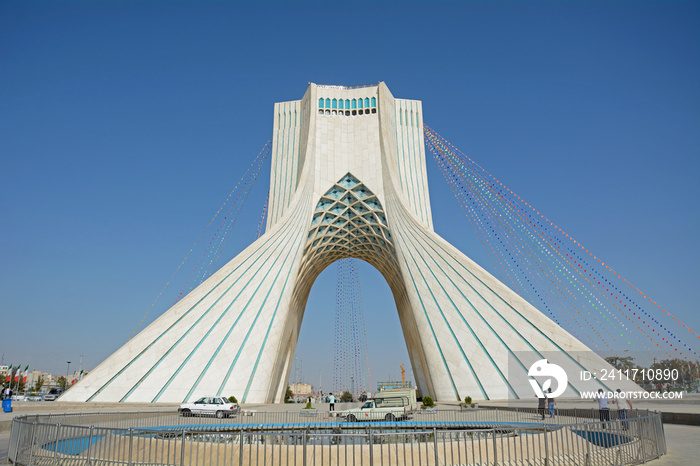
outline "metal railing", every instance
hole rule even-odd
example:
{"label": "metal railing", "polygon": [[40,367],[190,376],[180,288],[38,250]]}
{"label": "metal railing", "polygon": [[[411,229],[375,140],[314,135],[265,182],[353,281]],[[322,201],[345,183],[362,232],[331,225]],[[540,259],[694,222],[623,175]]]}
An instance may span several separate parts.
{"label": "metal railing", "polygon": [[[232,419],[184,418],[160,412],[124,413],[82,413],[59,415],[39,415],[16,417],[13,422],[8,455],[12,463],[24,465],[218,465],[384,465],[531,464],[585,464],[590,465],[635,464],[658,457],[667,451],[660,416],[657,412],[635,411],[628,418],[599,422],[597,410],[572,410],[565,415],[561,409],[555,422],[542,423],[538,412],[480,409],[472,412],[438,411],[428,414],[416,414],[412,420],[402,422],[344,423],[324,412],[329,422],[310,422],[299,413],[255,413],[251,416],[239,415]],[[471,416],[482,421],[455,422],[464,416]],[[246,417],[254,417],[256,422],[239,422]]]}
{"label": "metal railing", "polygon": [[[200,425],[204,426],[229,425],[307,424],[312,423],[323,424],[346,425],[345,420],[338,411],[310,410],[300,409],[295,411],[273,412],[244,410],[229,417],[221,419],[210,416],[184,417],[175,412],[162,411],[90,413],[81,412],[71,413],[26,415],[21,418],[30,422],[52,424],[89,425],[118,428],[141,428],[157,426],[183,426]],[[487,408],[447,410],[433,409],[411,411],[407,413],[407,421],[414,423],[442,424],[446,425],[459,424],[466,425],[477,424],[529,423],[534,422],[552,425],[580,423],[599,419],[599,411],[595,409],[565,409],[555,410],[555,415],[552,419],[546,410],[543,416],[536,408]],[[628,412],[628,417],[644,417],[654,412],[646,410],[633,410]],[[616,420],[618,415],[616,410],[609,410],[609,420]],[[397,425],[406,424],[402,422]]]}

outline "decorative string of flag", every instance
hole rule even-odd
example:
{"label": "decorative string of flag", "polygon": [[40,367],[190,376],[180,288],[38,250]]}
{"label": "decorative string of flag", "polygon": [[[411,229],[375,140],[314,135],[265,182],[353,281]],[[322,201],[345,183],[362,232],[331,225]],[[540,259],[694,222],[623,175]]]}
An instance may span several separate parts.
{"label": "decorative string of flag", "polygon": [[218,214],[228,205],[226,213],[220,218],[219,223],[212,235],[208,244],[206,244],[198,262],[194,267],[181,292],[175,301],[176,302],[209,277],[213,272],[217,270],[216,266],[226,243],[255,183],[260,175],[261,170],[270,154],[271,140],[269,140],[244,174],[239,182],[234,188],[208,225],[207,229],[212,226]]}
{"label": "decorative string of flag", "polygon": [[534,305],[543,310],[556,322],[589,346],[601,352],[626,349],[662,351],[667,357],[685,359],[697,357],[697,353],[689,344],[690,339],[700,338],[696,333],[571,236],[563,229],[427,126],[424,126],[425,143],[465,213],[468,220],[491,259],[501,280]]}
{"label": "decorative string of flag", "polygon": [[258,224],[256,238],[260,238],[263,232],[265,222],[267,217],[267,213],[269,198],[269,191],[268,194],[265,200],[260,220]]}
{"label": "decorative string of flag", "polygon": [[356,259],[342,259],[337,262],[337,274],[335,316],[333,390],[337,393],[348,391],[357,396],[362,392],[371,389],[371,379],[364,314],[362,308],[360,281]]}
{"label": "decorative string of flag", "polygon": [[[205,227],[199,237],[179,264],[129,338],[129,340],[140,331],[143,324],[153,310],[165,291],[188,260],[194,254],[198,259],[176,298],[175,303],[210,276],[216,269],[216,265],[218,260],[254,185],[270,155],[272,142],[268,140],[241,178],[228,195],[225,200]],[[201,239],[211,235],[209,241],[203,243]],[[202,254],[197,253],[203,249]]]}

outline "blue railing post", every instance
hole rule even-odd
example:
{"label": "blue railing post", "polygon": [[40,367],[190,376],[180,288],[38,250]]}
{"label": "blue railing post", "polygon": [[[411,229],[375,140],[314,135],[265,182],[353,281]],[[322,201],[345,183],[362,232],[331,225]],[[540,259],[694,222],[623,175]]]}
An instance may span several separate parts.
{"label": "blue railing post", "polygon": [[[59,432],[61,424],[59,422],[56,426],[56,430],[54,446],[54,464],[57,464],[57,454],[58,444]],[[34,437],[35,433],[36,432],[33,432],[32,441],[30,445],[31,448],[30,453],[30,460],[29,464],[31,464],[31,450],[33,450]],[[36,425],[36,420],[34,423],[34,431],[36,431],[37,426]]]}
{"label": "blue railing post", "polygon": [[434,444],[434,454],[435,464],[436,466],[439,464],[438,449],[437,432],[437,428],[433,426]]}
{"label": "blue railing post", "polygon": [[93,441],[94,433],[94,425],[91,425],[90,427],[88,440],[87,455],[87,465],[90,466],[91,449]]}
{"label": "blue railing post", "polygon": [[133,441],[133,427],[129,427],[129,451],[128,466],[132,466]]}
{"label": "blue railing post", "polygon": [[302,465],[306,466],[307,462],[307,431],[305,430],[303,431],[302,432],[302,444],[303,458]]}
{"label": "blue railing post", "polygon": [[182,431],[181,455],[180,466],[184,466],[185,447],[186,435],[186,430],[184,427]]}

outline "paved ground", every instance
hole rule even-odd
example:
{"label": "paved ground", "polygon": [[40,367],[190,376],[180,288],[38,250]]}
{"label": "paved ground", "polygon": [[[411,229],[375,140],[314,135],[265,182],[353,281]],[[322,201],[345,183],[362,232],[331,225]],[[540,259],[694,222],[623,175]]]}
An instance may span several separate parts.
{"label": "paved ground", "polygon": [[[94,404],[66,403],[29,402],[25,403],[14,403],[14,413],[0,413],[0,464],[8,464],[7,458],[10,436],[9,425],[12,418],[17,415],[55,412],[70,412],[74,410],[81,410],[85,412],[126,411],[137,411],[154,410],[175,411],[177,405],[173,404],[162,405],[140,404]],[[668,450],[667,454],[660,458],[649,463],[653,466],[685,466],[691,464],[698,464],[698,458],[700,454],[700,426],[690,426],[667,424],[664,426]],[[672,402],[644,402],[636,403],[635,407],[643,409],[652,409],[670,412],[693,412],[700,413],[700,396],[688,396],[682,403]],[[259,411],[295,411],[301,406],[293,405],[275,404],[277,405],[246,405],[243,409]],[[592,402],[577,400],[563,400],[558,403],[558,408],[586,408],[592,406]],[[518,406],[536,407],[536,403],[527,400],[516,402]],[[336,410],[349,409],[352,404],[336,404]],[[479,404],[486,405],[507,405],[503,402],[493,401]],[[444,403],[440,407],[451,408],[454,403]],[[321,405],[321,409],[327,409],[327,405]],[[507,404],[513,406],[512,402]]]}
{"label": "paved ground", "polygon": [[[644,409],[667,412],[690,413],[700,413],[700,394],[684,394],[683,398],[679,400],[649,400],[637,401],[633,400],[633,406],[637,409]],[[479,402],[480,405],[491,406],[499,406],[520,407],[537,408],[537,399],[533,397],[532,399],[509,400],[495,400],[483,402]],[[590,400],[577,399],[557,399],[557,408],[561,409],[582,408],[584,409],[597,408],[597,402]],[[457,405],[457,403],[447,403],[447,405],[452,404]],[[614,405],[611,405],[611,409],[615,409]]]}
{"label": "paved ground", "polygon": [[0,463],[3,464],[9,463],[8,458],[8,452],[10,436],[10,431],[0,433]]}

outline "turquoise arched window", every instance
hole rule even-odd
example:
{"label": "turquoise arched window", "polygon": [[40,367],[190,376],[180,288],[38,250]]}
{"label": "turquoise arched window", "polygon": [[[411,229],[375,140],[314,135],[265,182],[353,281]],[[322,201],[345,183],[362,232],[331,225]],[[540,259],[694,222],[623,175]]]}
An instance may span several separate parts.
{"label": "turquoise arched window", "polygon": [[358,100],[354,99],[352,101],[352,109],[356,109],[357,107],[357,101]]}
{"label": "turquoise arched window", "polygon": [[319,98],[319,108],[324,108],[324,100],[323,98]]}
{"label": "turquoise arched window", "polygon": [[350,101],[351,100],[347,99],[345,101],[345,109],[350,109]]}
{"label": "turquoise arched window", "polygon": [[374,97],[372,97],[371,101],[371,105],[372,107],[376,107],[376,98]]}
{"label": "turquoise arched window", "polygon": [[337,99],[334,98],[332,101],[332,107],[333,109],[337,109]]}
{"label": "turquoise arched window", "polygon": [[325,106],[328,110],[330,108],[331,104],[331,102],[329,98],[326,98],[325,101]]}
{"label": "turquoise arched window", "polygon": [[369,98],[365,98],[365,107],[368,108],[370,107],[370,102]]}
{"label": "turquoise arched window", "polygon": [[400,109],[399,111],[400,121],[400,125],[403,125],[403,111],[402,113]]}
{"label": "turquoise arched window", "polygon": [[339,109],[343,110],[342,109],[344,108],[343,104],[343,100],[341,99],[338,100]]}
{"label": "turquoise arched window", "polygon": [[412,110],[411,112],[411,125],[413,128],[414,124],[414,115]]}
{"label": "turquoise arched window", "polygon": [[363,108],[363,99],[361,98],[359,99],[358,100],[358,108],[361,109]]}

